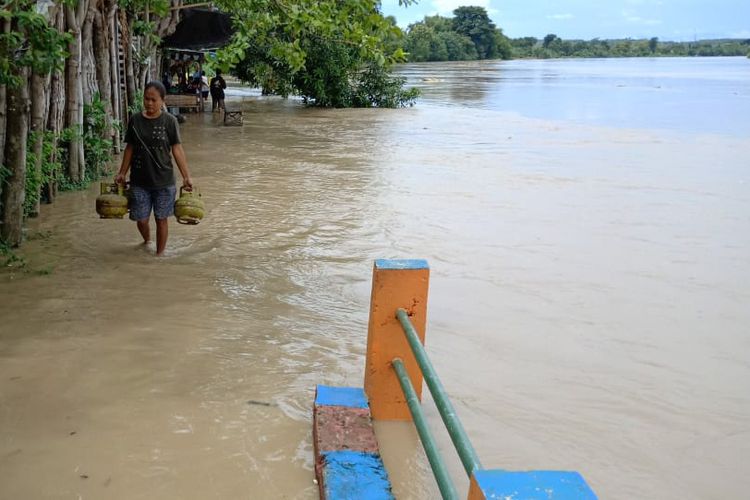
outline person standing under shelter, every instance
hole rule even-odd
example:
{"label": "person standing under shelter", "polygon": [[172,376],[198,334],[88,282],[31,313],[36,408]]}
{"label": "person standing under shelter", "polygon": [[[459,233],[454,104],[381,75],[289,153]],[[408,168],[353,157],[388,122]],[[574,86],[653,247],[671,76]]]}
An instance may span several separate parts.
{"label": "person standing under shelter", "polygon": [[204,71],[200,71],[200,91],[204,100],[208,98],[209,92],[209,82],[206,76]]}
{"label": "person standing under shelter", "polygon": [[145,86],[143,98],[144,109],[142,113],[134,114],[130,119],[125,137],[126,146],[120,168],[115,178],[115,183],[124,184],[126,175],[130,169],[131,196],[130,203],[130,219],[137,222],[137,227],[146,245],[150,240],[150,230],[149,221],[152,209],[156,222],[156,256],[162,256],[165,249],[168,236],[168,217],[173,215],[176,191],[174,173],[171,156],[173,155],[183,179],[183,189],[192,190],[192,183],[185,154],[181,142],[177,120],[174,116],[163,111],[166,90],[161,82],[151,81]]}
{"label": "person standing under shelter", "polygon": [[221,71],[217,70],[215,75],[210,82],[210,91],[212,99],[212,111],[216,111],[218,109],[225,109],[224,101],[225,97],[224,89],[226,89],[226,83],[221,75]]}

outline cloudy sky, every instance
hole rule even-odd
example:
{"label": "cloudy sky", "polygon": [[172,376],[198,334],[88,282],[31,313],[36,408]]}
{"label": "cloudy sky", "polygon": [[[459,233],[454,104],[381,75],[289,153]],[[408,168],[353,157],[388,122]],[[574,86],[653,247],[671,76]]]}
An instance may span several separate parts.
{"label": "cloudy sky", "polygon": [[663,40],[689,41],[694,39],[719,38],[750,38],[750,0],[527,0],[421,0],[415,5],[400,8],[397,0],[382,0],[382,9],[385,15],[394,15],[402,28],[428,15],[440,14],[451,18],[454,9],[462,5],[473,5],[485,7],[493,21],[510,37],[533,36],[540,38],[551,32],[567,39],[615,38],[648,38],[656,36]]}

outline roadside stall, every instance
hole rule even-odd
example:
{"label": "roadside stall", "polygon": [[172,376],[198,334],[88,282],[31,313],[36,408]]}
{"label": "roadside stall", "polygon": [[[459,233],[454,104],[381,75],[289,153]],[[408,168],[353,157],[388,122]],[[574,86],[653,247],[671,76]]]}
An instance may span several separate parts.
{"label": "roadside stall", "polygon": [[166,105],[174,115],[180,109],[204,111],[206,95],[202,88],[203,70],[207,55],[226,45],[230,40],[233,33],[230,16],[220,12],[206,9],[186,9],[181,20],[173,34],[165,38],[162,45],[163,56],[162,80],[167,90]]}

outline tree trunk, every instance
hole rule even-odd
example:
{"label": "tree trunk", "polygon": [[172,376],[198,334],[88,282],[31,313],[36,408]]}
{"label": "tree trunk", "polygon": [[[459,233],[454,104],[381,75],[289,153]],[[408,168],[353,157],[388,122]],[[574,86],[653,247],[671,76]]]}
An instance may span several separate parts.
{"label": "tree trunk", "polygon": [[20,245],[23,237],[23,216],[25,192],[26,170],[26,155],[29,109],[28,68],[23,67],[19,73],[22,83],[17,88],[8,88],[8,104],[6,158],[7,167],[10,172],[5,184],[5,188],[2,194],[2,204],[4,208],[0,230],[0,236],[4,242],[13,247]]}
{"label": "tree trunk", "polygon": [[[64,73],[60,71],[54,71],[51,77],[49,97],[49,106],[47,122],[47,129],[53,132],[54,147],[49,161],[53,163],[59,161],[57,146],[60,138],[60,134],[64,126],[65,114],[65,80]],[[57,193],[57,172],[55,171],[52,177],[44,188],[44,197],[48,203],[53,203]],[[64,9],[60,8],[57,13],[54,26],[61,32],[65,30],[65,16]]]}
{"label": "tree trunk", "polygon": [[31,79],[31,131],[33,139],[32,151],[34,156],[33,176],[38,180],[35,192],[29,194],[34,197],[32,209],[29,214],[32,218],[39,215],[41,187],[42,171],[43,148],[45,125],[47,96],[45,90],[49,84],[49,76],[44,76],[34,73]]}
{"label": "tree trunk", "polygon": [[158,81],[162,81],[162,66],[163,62],[162,51],[157,48],[153,50],[152,63],[152,69],[151,73],[149,77],[149,81],[154,80]]}
{"label": "tree trunk", "polygon": [[[6,124],[6,85],[0,85],[0,169],[4,167]],[[0,171],[0,201],[2,198],[3,185],[2,178],[2,171]],[[0,202],[0,221],[2,218],[3,206]]]}
{"label": "tree trunk", "polygon": [[[150,62],[146,76],[149,81],[154,80],[161,81],[162,71],[163,53],[160,48],[151,43],[146,48]],[[180,8],[170,10],[168,15],[164,17],[157,17],[155,22],[157,35],[162,38],[171,35],[175,31],[180,19]],[[179,7],[183,4],[182,0],[171,0],[172,7]]]}
{"label": "tree trunk", "polygon": [[135,80],[133,70],[133,55],[129,23],[129,18],[124,9],[120,9],[121,43],[124,56],[125,80],[127,94],[127,107],[124,116],[125,119],[123,125],[126,125],[129,118],[129,109],[136,101],[136,93]]}
{"label": "tree trunk", "polygon": [[79,182],[83,180],[85,173],[85,160],[83,151],[82,130],[83,121],[82,110],[83,91],[81,77],[81,26],[86,10],[87,1],[79,0],[76,10],[70,5],[65,6],[67,27],[73,38],[69,46],[70,55],[66,64],[66,126],[72,128],[75,132],[69,144],[68,157],[68,175],[73,182]]}
{"label": "tree trunk", "polygon": [[81,65],[83,104],[88,104],[92,103],[94,94],[100,91],[97,79],[97,70],[93,46],[94,42],[93,27],[94,20],[97,13],[96,1],[92,0],[89,5],[81,31]]}
{"label": "tree trunk", "polygon": [[133,67],[135,78],[135,91],[137,95],[142,95],[148,75],[150,56],[148,49],[142,37],[138,37],[134,42],[135,49],[133,53],[134,57],[133,59],[135,63]]}
{"label": "tree trunk", "polygon": [[[5,162],[5,156],[6,122],[6,85],[0,85],[0,166],[4,166]],[[0,25],[3,34],[9,34],[11,25],[9,19],[4,19]],[[2,220],[3,206],[0,202],[0,220]],[[0,201],[3,189],[3,184],[0,180]]]}
{"label": "tree trunk", "polygon": [[[115,15],[117,11],[117,4],[116,0],[105,0],[105,10],[104,21],[107,25],[109,34],[108,41],[108,46],[110,61],[109,67],[110,69],[111,94],[110,105],[113,114],[112,119],[115,122],[121,122],[122,120],[120,93],[120,88],[117,34],[117,23]],[[117,155],[120,151],[120,132],[114,127],[112,127],[113,152]]]}
{"label": "tree trunk", "polygon": [[[97,50],[105,53],[96,56],[106,58],[108,62],[102,64],[101,73],[107,72],[108,76],[99,81],[99,87],[102,92],[102,100],[108,103],[107,127],[112,141],[112,151],[116,154],[120,152],[120,135],[112,124],[120,121],[120,81],[118,73],[117,50],[117,27],[115,23],[115,14],[117,10],[117,0],[104,0],[101,18],[97,18],[96,22],[102,24],[101,32],[106,32],[107,36],[100,39],[107,44]],[[98,62],[96,72],[100,71]],[[99,28],[95,32],[100,33]]]}
{"label": "tree trunk", "polygon": [[101,11],[97,10],[94,15],[93,24],[94,28],[93,32],[94,36],[93,44],[94,54],[96,65],[96,73],[101,101],[104,108],[106,127],[104,133],[104,139],[113,140],[111,93],[112,89],[110,65],[109,36],[109,26],[105,21],[104,15]]}

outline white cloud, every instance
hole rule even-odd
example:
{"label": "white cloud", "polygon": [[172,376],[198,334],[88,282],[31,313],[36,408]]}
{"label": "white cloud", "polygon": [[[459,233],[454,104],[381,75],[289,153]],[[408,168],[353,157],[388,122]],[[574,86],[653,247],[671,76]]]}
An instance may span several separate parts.
{"label": "white cloud", "polygon": [[649,25],[649,26],[662,24],[662,21],[658,19],[643,18],[639,16],[635,15],[635,11],[624,9],[622,13],[623,18],[628,22],[636,24]]}
{"label": "white cloud", "polygon": [[573,15],[569,13],[564,13],[566,14],[558,14],[550,15],[546,16],[547,19],[560,20],[564,20],[573,19],[574,17]]}
{"label": "white cloud", "polygon": [[730,37],[733,38],[750,39],[750,30],[741,30],[743,31],[734,32],[730,34]]}
{"label": "white cloud", "polygon": [[434,0],[431,2],[440,15],[445,16],[452,16],[453,10],[461,6],[476,6],[483,7],[490,12],[490,0]]}

